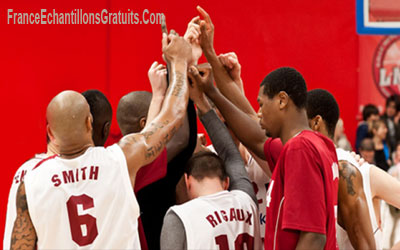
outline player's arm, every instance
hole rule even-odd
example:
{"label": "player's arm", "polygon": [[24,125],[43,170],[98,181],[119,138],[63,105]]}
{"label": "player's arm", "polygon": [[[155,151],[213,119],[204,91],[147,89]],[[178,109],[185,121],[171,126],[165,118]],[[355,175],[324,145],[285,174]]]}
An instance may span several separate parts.
{"label": "player's arm", "polygon": [[186,236],[185,229],[183,223],[173,210],[169,210],[165,216],[162,228],[160,242],[160,250],[169,250],[173,249],[180,250],[187,250]]}
{"label": "player's arm", "polygon": [[[167,70],[164,64],[159,64],[155,61],[151,66],[148,72],[149,79],[152,89],[152,98],[149,109],[147,119],[147,123],[151,123],[154,119],[160,112],[165,96],[167,88]],[[190,131],[189,122],[187,116],[185,116],[183,124],[181,128],[179,128],[175,136],[168,142],[166,146],[167,152],[167,161],[169,162],[179,154],[183,149],[187,147],[189,140]]]}
{"label": "player's arm", "polygon": [[[213,71],[216,83],[218,88],[224,96],[228,98],[232,103],[255,120],[257,120],[257,115],[238,85],[231,77],[227,70],[222,62],[226,62],[226,65],[232,67],[232,70],[240,71],[240,66],[234,53],[230,56],[222,56],[219,59],[216,54],[213,46],[214,30],[214,26],[212,22],[210,17],[206,11],[200,7],[197,8],[204,20],[199,21],[201,33],[200,38],[200,44],[207,61],[211,64]],[[234,73],[239,74],[237,77],[237,81],[241,81],[240,77],[240,73],[234,71]],[[234,59],[235,56],[237,63],[232,64],[230,58]]]}
{"label": "player's arm", "polygon": [[[197,106],[200,115],[200,119],[204,126],[212,142],[214,147],[218,154],[225,163],[227,173],[230,179],[230,190],[242,190],[250,196],[256,204],[258,204],[256,196],[252,185],[245,170],[245,166],[238,149],[226,127],[219,118],[206,99],[203,92],[199,88],[196,80],[190,75],[192,81],[192,85],[190,88],[190,94],[191,98]],[[211,76],[212,72],[210,69],[203,73],[203,80],[213,81]],[[197,69],[191,66],[192,71]]]}
{"label": "player's arm", "polygon": [[[120,140],[119,144],[125,155],[130,175],[132,180],[141,166],[151,163],[161,152],[182,124],[187,109],[189,92],[188,93],[187,72],[187,67],[188,63],[191,59],[191,50],[190,46],[183,38],[173,35],[163,35],[163,49],[164,55],[170,66],[170,85],[167,90],[165,98],[160,113],[156,116],[152,122],[146,124],[145,128],[140,133],[127,135]],[[171,40],[169,45],[167,39]]]}
{"label": "player's arm", "polygon": [[373,249],[376,247],[371,223],[369,213],[367,201],[363,189],[363,182],[361,174],[357,169],[357,168],[345,161],[339,161],[339,182],[338,205],[338,222],[346,231],[354,249]]}
{"label": "player's arm", "polygon": [[225,98],[212,83],[205,81],[203,77],[197,72],[199,71],[192,70],[193,78],[195,78],[197,83],[204,93],[212,100],[219,110],[225,119],[225,120],[238,139],[250,150],[254,152],[256,155],[262,159],[265,159],[264,150],[264,144],[266,140],[265,134],[257,122],[256,122]]}
{"label": "player's arm", "polygon": [[151,66],[148,72],[148,76],[152,90],[152,97],[147,117],[147,124],[153,121],[155,117],[159,114],[164,100],[167,88],[167,70],[164,64],[159,64],[156,60]]}
{"label": "player's arm", "polygon": [[[201,87],[203,91],[215,104],[225,119],[228,125],[240,141],[249,149],[262,159],[265,159],[263,148],[264,142],[267,140],[264,132],[259,125],[257,121],[254,120],[244,112],[243,112],[228,100],[215,88],[213,84],[209,84]],[[199,6],[198,9],[205,19],[200,21],[200,26],[201,30],[200,41],[203,51],[206,56],[211,53],[210,50],[213,50],[212,44],[213,38],[213,26],[211,20],[204,10],[203,11]],[[223,68],[217,57],[216,59],[217,63]],[[214,63],[212,59],[210,63]],[[198,75],[194,75],[195,77],[199,77]],[[200,81],[199,85],[202,85]]]}
{"label": "player's arm", "polygon": [[29,213],[24,183],[22,182],[18,189],[16,201],[17,212],[17,216],[14,225],[11,238],[11,242],[10,249],[32,249],[32,250],[36,249],[37,235],[31,220]]}
{"label": "player's arm", "polygon": [[373,194],[373,198],[377,197],[384,200],[389,204],[395,207],[400,208],[400,182],[386,172],[379,168],[371,164],[370,173],[371,185],[371,189]]}
{"label": "player's arm", "polygon": [[323,250],[326,243],[326,236],[323,234],[301,231],[300,234],[298,242],[296,248],[296,250]]}

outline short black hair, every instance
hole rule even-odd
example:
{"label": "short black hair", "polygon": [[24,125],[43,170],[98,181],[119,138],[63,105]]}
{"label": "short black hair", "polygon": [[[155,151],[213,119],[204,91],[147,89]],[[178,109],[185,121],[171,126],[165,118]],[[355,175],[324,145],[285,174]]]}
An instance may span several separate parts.
{"label": "short black hair", "polygon": [[131,133],[135,133],[140,132],[141,128],[139,122],[142,117],[147,118],[148,113],[152,97],[152,93],[145,91],[134,91],[127,94],[120,99],[117,109],[117,121],[122,134],[124,136]]}
{"label": "short black hair", "polygon": [[339,119],[339,107],[334,97],[331,93],[326,90],[322,89],[315,89],[307,92],[307,103],[306,107],[308,119],[311,119],[318,115],[320,115],[325,122],[328,131],[329,137],[333,138],[335,131],[336,125]]}
{"label": "short black hair", "polygon": [[111,124],[112,118],[112,109],[111,105],[105,95],[100,91],[95,89],[91,89],[83,92],[82,93],[88,103],[90,107],[90,111],[92,115],[93,119],[93,138],[95,146],[103,146],[107,138],[108,134],[103,136],[103,129],[106,122]]}
{"label": "short black hair", "polygon": [[196,180],[201,181],[203,178],[208,177],[212,178],[217,176],[222,182],[227,178],[227,174],[225,169],[225,165],[223,161],[219,156],[212,152],[206,151],[201,151],[196,153],[190,158],[185,167],[185,172],[189,177],[189,175],[193,176]]}
{"label": "short black hair", "polygon": [[95,89],[93,89],[82,92],[83,97],[84,96],[90,107],[90,110],[93,117],[94,122],[99,119],[104,118],[111,120],[112,118],[112,109],[111,105],[105,95],[100,91]]}
{"label": "short black hair", "polygon": [[364,138],[361,142],[358,150],[361,151],[372,151],[376,150],[374,148],[374,143],[372,139],[370,138]]}
{"label": "short black hair", "polygon": [[281,91],[285,91],[293,101],[297,108],[301,109],[306,106],[307,90],[306,83],[303,77],[296,69],[288,67],[281,67],[271,72],[265,77],[260,86],[260,87],[264,87],[263,93],[271,99]]}
{"label": "short black hair", "polygon": [[400,109],[400,96],[396,94],[395,94],[393,95],[392,95],[386,99],[386,107],[388,107],[391,102],[394,102],[396,107],[396,111],[399,111]]}
{"label": "short black hair", "polygon": [[379,115],[379,111],[377,107],[375,105],[371,104],[367,104],[364,108],[362,112],[363,120],[365,121],[372,115]]}

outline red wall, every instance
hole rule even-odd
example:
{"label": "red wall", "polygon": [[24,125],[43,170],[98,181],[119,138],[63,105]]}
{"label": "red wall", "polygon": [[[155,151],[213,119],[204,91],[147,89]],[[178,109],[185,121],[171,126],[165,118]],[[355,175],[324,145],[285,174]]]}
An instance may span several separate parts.
{"label": "red wall", "polygon": [[[160,25],[6,25],[7,9],[11,8],[17,11],[38,11],[42,8],[70,11],[76,8],[82,8],[88,11],[101,11],[104,7],[114,11],[130,9],[140,12],[147,8],[152,12],[165,12],[167,19],[168,28],[174,28],[180,35],[184,33],[187,23],[196,14],[195,7],[198,3],[209,12],[216,27],[215,46],[218,53],[234,51],[238,54],[241,65],[246,94],[255,108],[259,83],[269,71],[281,66],[291,66],[296,68],[304,75],[309,89],[324,88],[332,92],[338,100],[349,138],[353,143],[356,125],[358,38],[355,32],[355,7],[353,1],[293,1],[289,0],[273,1],[256,1],[251,3],[244,1],[218,1],[210,2],[198,1],[135,1],[121,0],[81,1],[73,0],[61,2],[38,0],[34,2],[26,0],[2,0],[0,4],[0,84],[2,119],[0,128],[3,133],[2,156],[2,170],[0,200],[0,232],[2,236],[9,187],[16,169],[24,162],[36,153],[45,151],[45,110],[47,104],[55,94],[66,89],[81,91],[91,88],[97,88],[107,95],[115,111],[119,98],[132,90],[150,90],[146,72],[154,60],[161,60]],[[118,135],[118,128],[114,117],[112,133]]]}

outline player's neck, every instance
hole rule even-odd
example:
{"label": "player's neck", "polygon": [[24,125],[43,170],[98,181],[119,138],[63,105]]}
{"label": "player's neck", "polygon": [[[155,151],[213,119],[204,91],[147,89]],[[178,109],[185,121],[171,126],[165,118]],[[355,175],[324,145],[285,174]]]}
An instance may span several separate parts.
{"label": "player's neck", "polygon": [[224,191],[220,181],[216,181],[215,179],[204,178],[201,182],[197,183],[196,188],[196,196],[199,197],[214,194],[219,192]]}
{"label": "player's neck", "polygon": [[88,148],[94,146],[92,141],[89,141],[85,143],[80,145],[60,145],[59,154],[61,158],[70,159],[76,158],[77,157],[85,153]]}
{"label": "player's neck", "polygon": [[283,123],[282,131],[280,137],[283,144],[283,145],[292,138],[304,130],[310,130],[308,122],[307,115],[305,109],[300,110],[302,111],[297,110],[293,110],[289,113],[287,117],[287,121]]}

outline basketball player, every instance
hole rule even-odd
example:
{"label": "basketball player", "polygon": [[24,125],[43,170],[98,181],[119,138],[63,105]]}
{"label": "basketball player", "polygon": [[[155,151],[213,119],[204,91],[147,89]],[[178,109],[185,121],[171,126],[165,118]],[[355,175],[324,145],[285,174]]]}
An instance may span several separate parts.
{"label": "basketball player", "polygon": [[50,103],[47,108],[48,132],[51,141],[59,146],[59,156],[50,158],[32,171],[18,189],[17,200],[17,216],[12,235],[11,248],[15,249],[23,246],[30,249],[70,248],[86,247],[95,248],[140,248],[137,233],[137,220],[139,209],[133,191],[136,174],[140,167],[153,161],[160,153],[182,122],[188,102],[187,65],[191,58],[191,47],[183,38],[171,34],[168,36],[164,33],[162,43],[164,56],[171,66],[171,83],[159,115],[139,133],[125,136],[116,144],[107,148],[93,147],[92,134],[92,119],[88,105],[83,96],[76,92],[70,91],[61,92]]}
{"label": "basketball player", "polygon": [[[337,204],[338,178],[337,159],[334,145],[329,139],[314,132],[310,131],[305,107],[307,94],[306,84],[300,73],[291,68],[279,68],[266,76],[261,85],[258,100],[260,107],[259,114],[260,124],[232,104],[211,84],[206,83],[199,74],[195,74],[208,97],[214,102],[225,119],[228,125],[243,144],[260,158],[265,159],[264,149],[267,139],[266,134],[274,138],[280,138],[284,146],[272,174],[272,178],[267,195],[267,207],[265,243],[265,249],[292,249],[296,248],[312,249],[316,248],[337,249],[335,223],[335,213],[334,208]],[[218,60],[213,47],[214,28],[208,14],[203,10],[198,8],[205,20],[200,21],[201,32],[200,42],[204,55],[210,63]]]}
{"label": "basketball player", "polygon": [[[40,161],[45,159],[50,156],[57,154],[57,147],[53,144],[47,136],[47,152],[45,153],[37,154],[32,158],[23,164],[16,172],[10,189],[7,207],[7,212],[5,230],[3,245],[3,249],[8,249],[10,246],[10,242],[12,230],[16,216],[16,203],[15,203],[18,186],[23,180],[25,175],[33,169]],[[93,140],[96,146],[103,146],[107,138],[112,117],[112,113],[111,106],[104,94],[97,90],[89,90],[82,93],[86,99],[90,107],[94,122],[93,127]],[[99,110],[105,110],[102,112]]]}
{"label": "basketball player", "polygon": [[[369,162],[363,163],[360,167],[356,159],[353,160],[349,157],[345,155],[346,159],[349,159],[349,162],[358,168],[361,172],[363,179],[363,184],[364,190],[367,200],[369,209],[370,219],[375,240],[376,246],[374,249],[382,249],[382,240],[381,217],[380,213],[381,205],[380,207],[381,200],[383,200],[395,207],[400,208],[400,183],[386,172],[373,165],[368,163]],[[345,152],[342,150],[338,150],[338,154],[339,160]],[[326,100],[319,98],[321,102]],[[319,104],[314,104],[314,106],[321,105]]]}
{"label": "basketball player", "polygon": [[[338,205],[338,214],[337,237],[339,249],[381,249],[378,238],[375,243],[374,234],[378,233],[372,229],[377,229],[376,218],[372,217],[374,208],[373,209],[369,183],[369,180],[365,180],[365,172],[361,169],[357,168],[359,166],[356,160],[351,156],[350,152],[337,148],[337,154],[339,162],[339,182]],[[313,130],[319,132],[324,135],[333,140],[334,136],[335,128],[339,118],[339,108],[335,99],[328,91],[320,89],[316,89],[308,92],[307,97],[307,114],[310,126]]]}
{"label": "basketball player", "polygon": [[[240,100],[236,102],[237,96],[238,95],[246,100],[244,94],[243,82],[240,76],[241,66],[235,53],[232,52],[228,53],[218,55],[219,62],[215,61],[212,68],[216,75],[216,82],[217,86],[221,91],[221,93],[234,103],[237,104],[238,108],[245,112],[247,110],[251,112],[250,116],[256,117],[256,113],[248,102],[241,104]],[[271,173],[267,162],[260,159],[246,149],[232,133],[231,133],[235,143],[237,146],[244,162],[250,179],[252,183],[258,200],[259,211],[260,234],[262,239],[264,239],[265,232],[266,200],[266,196],[267,190],[270,180]],[[219,115],[221,120],[225,121],[218,111],[216,110]],[[208,147],[211,148],[212,144]]]}
{"label": "basketball player", "polygon": [[[141,211],[141,222],[142,222],[146,240],[146,244],[151,249],[155,249],[159,248],[160,242],[159,242],[163,218],[168,208],[176,203],[168,197],[175,197],[173,184],[167,185],[173,180],[170,180],[171,172],[174,172],[179,167],[170,168],[167,177],[167,164],[177,157],[185,148],[189,147],[190,128],[187,116],[185,116],[183,125],[177,132],[157,159],[151,163],[140,169],[137,175],[135,187],[135,191]],[[120,100],[117,111],[117,119],[122,135],[140,132],[146,124],[151,122],[160,111],[167,90],[166,70],[164,65],[154,62],[150,68],[148,74],[152,89],[152,93],[145,91],[135,91],[123,96]],[[153,202],[154,196],[160,196],[159,201],[160,205],[154,207]],[[142,248],[144,247],[143,236],[141,236]]]}
{"label": "basketball player", "polygon": [[98,90],[92,89],[93,90],[88,90],[82,93],[88,103],[90,107],[90,111],[93,117],[93,134],[92,138],[95,146],[104,146],[109,134],[112,118],[112,108],[108,100],[104,94]]}
{"label": "basketball player", "polygon": [[9,249],[10,245],[11,235],[15,219],[17,215],[16,202],[15,203],[18,188],[20,184],[24,179],[24,178],[34,167],[36,165],[41,161],[52,155],[57,154],[56,146],[50,142],[48,142],[47,147],[47,152],[45,153],[36,154],[35,156],[27,161],[19,167],[14,176],[12,184],[9,193],[7,208],[6,220],[4,236],[3,245],[3,249]]}
{"label": "basketball player", "polygon": [[[212,152],[201,152],[194,155],[189,161],[185,170],[185,180],[188,193],[191,200],[181,205],[174,206],[166,213],[161,238],[161,249],[243,249],[245,244],[247,249],[260,249],[259,226],[257,222],[257,200],[250,181],[247,176],[241,156],[228,131],[206,100],[204,94],[198,91],[192,78],[192,86],[190,96],[195,103],[201,116],[200,118],[206,129],[216,149],[222,160]],[[226,191],[230,185],[230,192]],[[207,74],[211,74],[209,70]]]}

